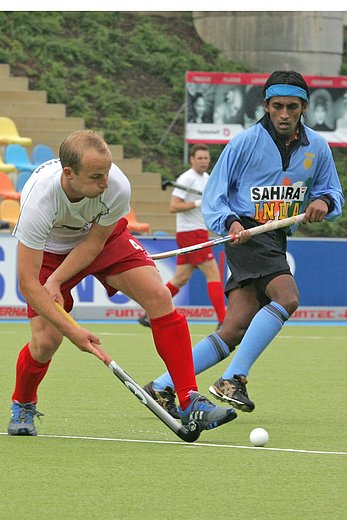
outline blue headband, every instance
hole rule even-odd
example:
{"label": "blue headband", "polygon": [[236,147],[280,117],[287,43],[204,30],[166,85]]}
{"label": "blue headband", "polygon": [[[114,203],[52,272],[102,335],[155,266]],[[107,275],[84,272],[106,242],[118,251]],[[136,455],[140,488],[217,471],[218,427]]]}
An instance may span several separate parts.
{"label": "blue headband", "polygon": [[308,102],[308,96],[306,90],[300,87],[294,85],[286,84],[275,84],[267,88],[265,94],[265,99],[267,100],[272,97],[277,96],[294,97],[298,97]]}

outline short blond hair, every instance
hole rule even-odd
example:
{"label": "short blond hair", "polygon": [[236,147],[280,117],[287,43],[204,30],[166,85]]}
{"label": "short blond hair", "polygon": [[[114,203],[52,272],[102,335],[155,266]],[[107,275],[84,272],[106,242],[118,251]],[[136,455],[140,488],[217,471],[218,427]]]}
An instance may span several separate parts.
{"label": "short blond hair", "polygon": [[83,152],[89,149],[95,149],[99,154],[111,155],[110,149],[104,139],[93,131],[91,130],[80,130],[74,132],[67,136],[61,144],[59,150],[59,157],[63,168],[66,167],[70,167],[76,174],[80,171],[83,156]]}

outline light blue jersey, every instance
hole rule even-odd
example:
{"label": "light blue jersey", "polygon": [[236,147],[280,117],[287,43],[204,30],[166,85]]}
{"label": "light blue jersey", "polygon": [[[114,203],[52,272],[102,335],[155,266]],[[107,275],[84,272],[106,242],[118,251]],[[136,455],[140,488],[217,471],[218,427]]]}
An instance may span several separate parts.
{"label": "light blue jersey", "polygon": [[[281,154],[271,135],[262,124],[258,123],[239,134],[228,143],[219,158],[211,174],[203,194],[202,203],[202,210],[207,227],[218,235],[225,235],[228,231],[226,224],[228,217],[249,217],[260,223],[275,219],[281,219],[304,212],[309,201],[328,194],[334,202],[334,209],[326,216],[326,220],[334,220],[341,214],[344,201],[343,193],[330,149],[325,139],[308,127],[304,127],[308,141],[307,145],[302,143],[292,152],[287,170],[283,170]],[[287,234],[292,234],[298,226],[294,225],[286,229]]]}

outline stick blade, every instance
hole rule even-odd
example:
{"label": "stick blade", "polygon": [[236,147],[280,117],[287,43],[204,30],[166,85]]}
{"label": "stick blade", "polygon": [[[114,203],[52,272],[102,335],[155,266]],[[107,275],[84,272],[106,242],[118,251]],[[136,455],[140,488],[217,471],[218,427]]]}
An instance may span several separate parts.
{"label": "stick blade", "polygon": [[174,433],[182,440],[190,443],[196,441],[200,434],[199,426],[194,421],[190,421],[187,427],[179,424],[169,413],[165,410],[136,382],[113,360],[112,360],[108,367],[113,373],[127,388],[130,391],[137,397],[140,403],[144,405]]}
{"label": "stick blade", "polygon": [[201,431],[200,430],[199,425],[194,421],[190,421],[187,427],[183,426],[180,427],[176,433],[181,439],[188,443],[192,443],[196,441],[200,436]]}

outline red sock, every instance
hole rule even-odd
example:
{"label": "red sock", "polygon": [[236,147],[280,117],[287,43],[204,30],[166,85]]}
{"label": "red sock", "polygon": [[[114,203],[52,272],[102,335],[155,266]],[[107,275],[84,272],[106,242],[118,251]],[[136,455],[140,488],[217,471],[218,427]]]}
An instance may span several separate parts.
{"label": "red sock", "polygon": [[151,319],[153,337],[156,347],[158,353],[165,363],[173,382],[181,408],[184,409],[190,404],[190,393],[197,390],[192,354],[192,348],[188,325],[185,317],[174,310],[174,311],[159,318]]}
{"label": "red sock", "polygon": [[218,322],[221,323],[224,321],[226,312],[225,299],[222,283],[219,281],[212,282],[208,282],[207,285],[208,294],[217,315]]}
{"label": "red sock", "polygon": [[167,282],[166,286],[168,287],[171,293],[172,297],[173,297],[178,293],[180,289],[176,287],[169,282]]}
{"label": "red sock", "polygon": [[29,344],[26,344],[19,354],[16,367],[16,384],[14,392],[12,396],[12,400],[22,403],[37,403],[37,389],[48,369],[50,362],[44,363],[40,363],[33,359],[29,350]]}

